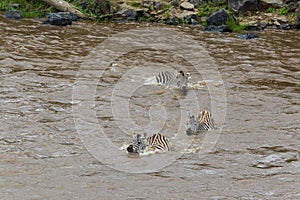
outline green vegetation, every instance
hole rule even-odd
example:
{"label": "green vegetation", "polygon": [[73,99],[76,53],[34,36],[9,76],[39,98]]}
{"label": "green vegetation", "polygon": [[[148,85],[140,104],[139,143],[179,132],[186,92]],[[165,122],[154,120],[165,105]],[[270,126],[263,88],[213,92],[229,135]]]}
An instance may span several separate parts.
{"label": "green vegetation", "polygon": [[[216,12],[222,9],[225,9],[228,14],[231,15],[231,11],[229,10],[228,9],[227,5],[226,5],[220,1],[219,2],[212,4],[214,3],[209,3],[198,7],[198,14],[197,12],[198,17],[207,17],[215,12]],[[230,18],[225,24],[233,30],[233,32],[240,32],[246,29],[248,27],[245,25],[241,25],[237,23],[236,22],[233,17],[230,17]],[[202,25],[207,26],[207,22],[206,21],[202,21]]]}
{"label": "green vegetation", "polygon": [[280,15],[285,15],[289,12],[288,11],[286,7],[282,7],[281,9],[280,7],[279,14]]}
{"label": "green vegetation", "polygon": [[0,11],[6,11],[10,10],[10,5],[9,7],[10,1],[8,0],[2,0],[0,3]]}
{"label": "green vegetation", "polygon": [[247,27],[247,25],[243,25],[237,24],[235,20],[231,17],[230,18],[226,23],[227,26],[231,28],[233,32],[239,32],[244,31]]}
{"label": "green vegetation", "polygon": [[132,1],[127,4],[133,7],[139,7],[140,5],[140,3],[135,1]]}
{"label": "green vegetation", "polygon": [[[0,10],[3,11],[19,10],[22,11],[23,16],[27,18],[32,18],[41,17],[45,15],[45,13],[50,12],[51,12],[55,9],[54,8],[44,3],[43,1],[39,0],[2,0],[0,3]],[[20,5],[17,7],[15,7],[15,5]]]}
{"label": "green vegetation", "polygon": [[[108,0],[65,0],[73,5],[78,10],[87,15],[94,17],[94,19],[101,21],[108,21],[112,19],[116,11],[121,8],[120,3],[126,3],[131,7],[144,9],[146,15],[139,17],[138,21],[157,22],[165,22],[173,18],[174,14],[171,13],[171,9],[179,9],[176,3],[171,6],[168,0],[161,0],[159,4],[152,4],[148,3],[142,4],[142,0],[126,0],[128,1],[120,0],[116,1]],[[41,0],[0,0],[0,11],[20,10],[24,17],[31,18],[42,17],[47,13],[57,11],[52,7],[48,5]],[[225,24],[235,32],[239,32],[247,29],[247,25],[241,25],[236,22],[232,14],[233,11],[229,9],[227,4],[222,0],[214,0],[207,3],[202,2],[199,7],[195,9],[199,20],[202,20],[201,25],[207,26],[205,18],[218,11],[224,8],[231,17]],[[288,15],[289,17],[296,18],[295,13],[288,13],[287,7],[277,8],[270,7],[264,11],[267,13],[273,13],[276,15]],[[178,20],[180,24],[190,24],[191,20],[182,18]],[[247,17],[239,13],[239,18]],[[179,4],[180,0],[176,0]]]}
{"label": "green vegetation", "polygon": [[164,11],[163,15],[162,13],[162,18],[165,19],[171,18],[169,17],[171,16],[169,11]]}
{"label": "green vegetation", "polygon": [[271,7],[270,7],[265,11],[268,13],[273,13],[277,10],[275,8]]}
{"label": "green vegetation", "polygon": [[165,12],[169,12],[169,10],[171,7],[171,5],[167,3],[163,3],[162,8]]}
{"label": "green vegetation", "polygon": [[197,15],[200,17],[207,17],[215,12],[216,12],[222,9],[225,9],[227,13],[231,13],[232,11],[228,9],[228,5],[225,3],[224,5],[224,1],[218,0],[220,1],[215,1],[214,3],[210,2],[206,3],[207,4],[202,4],[198,7],[198,11]]}
{"label": "green vegetation", "polygon": [[107,17],[111,16],[111,7],[112,5],[110,1],[108,0],[101,0],[103,1],[95,0],[91,0],[87,1],[81,0],[74,1],[76,0],[72,0],[72,5],[74,5],[78,10],[87,15],[94,17],[105,19],[107,19]]}
{"label": "green vegetation", "polygon": [[199,17],[208,16],[215,12],[216,12],[221,9],[225,7],[221,5],[217,5],[209,3],[198,7],[198,12],[197,14]]}

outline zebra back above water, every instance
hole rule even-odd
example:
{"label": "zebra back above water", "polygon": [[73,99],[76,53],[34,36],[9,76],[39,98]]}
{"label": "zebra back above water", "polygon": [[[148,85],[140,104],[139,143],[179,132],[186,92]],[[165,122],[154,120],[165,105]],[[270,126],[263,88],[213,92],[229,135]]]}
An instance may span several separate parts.
{"label": "zebra back above water", "polygon": [[159,134],[161,133],[153,134],[153,135],[146,138],[146,134],[143,135],[134,133],[133,136],[132,144],[131,144],[127,147],[127,151],[130,153],[144,153],[148,151],[161,151],[161,152],[170,150],[170,143],[168,138],[163,135]]}
{"label": "zebra back above water", "polygon": [[155,150],[164,151],[169,151],[170,149],[170,144],[169,139],[165,136],[159,133],[155,134],[153,134],[153,135],[147,138],[147,143],[149,146],[149,148],[151,148]]}
{"label": "zebra back above water", "polygon": [[196,118],[193,114],[191,117],[190,115],[187,123],[187,127],[186,134],[189,135],[195,135],[207,132],[208,130],[215,129],[215,123],[211,113],[209,111],[205,110],[204,110],[200,112]]}
{"label": "zebra back above water", "polygon": [[162,71],[164,72],[160,72],[156,77],[156,79],[157,83],[162,84],[168,86],[175,86],[179,88],[184,92],[186,92],[188,86],[190,75],[189,73],[184,73],[183,71],[179,71],[179,74],[176,70],[176,72]]}

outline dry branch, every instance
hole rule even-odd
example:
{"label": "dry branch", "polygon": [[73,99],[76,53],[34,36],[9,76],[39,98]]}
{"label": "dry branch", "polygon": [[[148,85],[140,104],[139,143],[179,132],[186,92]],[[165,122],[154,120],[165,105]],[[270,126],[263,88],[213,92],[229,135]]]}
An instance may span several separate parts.
{"label": "dry branch", "polygon": [[71,4],[65,1],[61,0],[42,0],[46,3],[52,6],[58,10],[64,12],[71,12],[77,15],[78,17],[83,18],[91,18],[91,17],[84,14],[78,10]]}

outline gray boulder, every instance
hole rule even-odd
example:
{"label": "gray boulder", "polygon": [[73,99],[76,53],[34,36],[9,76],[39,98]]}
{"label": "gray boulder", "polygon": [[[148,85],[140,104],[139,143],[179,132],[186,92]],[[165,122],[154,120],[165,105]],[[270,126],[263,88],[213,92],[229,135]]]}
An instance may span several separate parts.
{"label": "gray boulder", "polygon": [[165,24],[172,25],[178,25],[180,22],[179,18],[178,18],[175,16],[171,17],[165,22]]}
{"label": "gray boulder", "polygon": [[18,10],[13,10],[15,11],[8,11],[3,14],[3,17],[7,19],[12,19],[17,20],[22,18],[22,12]]}
{"label": "gray boulder", "polygon": [[294,28],[300,29],[300,8],[299,8],[295,11],[296,17],[296,22],[294,26],[296,27]]}
{"label": "gray boulder", "polygon": [[199,6],[202,2],[202,0],[189,0],[189,3],[192,3],[195,7],[199,7]]}
{"label": "gray boulder", "polygon": [[132,21],[137,20],[138,16],[137,12],[132,9],[128,8],[125,8],[121,10],[116,14],[125,20],[130,21]]}
{"label": "gray boulder", "polygon": [[177,0],[171,0],[170,4],[171,6],[178,7],[179,5],[179,1]]}
{"label": "gray boulder", "polygon": [[224,24],[229,20],[229,16],[225,10],[223,9],[222,9],[218,11],[209,16],[206,20],[207,24],[209,25],[213,25],[218,26]]}
{"label": "gray boulder", "polygon": [[187,15],[183,18],[185,23],[188,24],[195,25],[199,24],[199,20],[197,15],[195,14],[189,14],[191,15]]}
{"label": "gray boulder", "polygon": [[266,9],[270,7],[277,8],[279,8],[283,6],[284,4],[285,3],[281,0],[259,0],[258,8],[259,7],[261,9]]}
{"label": "gray boulder", "polygon": [[46,15],[47,19],[42,23],[44,24],[48,24],[52,25],[61,26],[71,25],[72,23],[72,21],[77,21],[78,17],[76,14],[69,12],[59,12],[55,13],[50,13]]}
{"label": "gray boulder", "polygon": [[195,6],[191,3],[187,2],[184,2],[180,4],[180,8],[184,9],[185,10],[189,10],[193,11]]}
{"label": "gray boulder", "polygon": [[294,12],[297,8],[297,4],[294,2],[290,2],[286,4],[285,7],[287,8],[288,12]]}
{"label": "gray boulder", "polygon": [[229,8],[236,12],[238,12],[253,11],[258,10],[258,1],[256,0],[228,0],[228,2]]}

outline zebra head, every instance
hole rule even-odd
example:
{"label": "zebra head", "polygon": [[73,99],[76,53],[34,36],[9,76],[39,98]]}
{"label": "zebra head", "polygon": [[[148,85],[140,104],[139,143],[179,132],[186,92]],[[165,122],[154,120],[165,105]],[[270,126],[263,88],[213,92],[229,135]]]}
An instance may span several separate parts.
{"label": "zebra head", "polygon": [[195,135],[200,133],[204,133],[208,131],[208,130],[215,129],[215,123],[211,113],[209,111],[205,110],[204,110],[200,112],[197,117],[189,115],[189,119],[187,123],[187,127],[186,134],[189,135]]}
{"label": "zebra head", "polygon": [[143,153],[147,146],[146,143],[147,145],[146,138],[146,133],[143,135],[134,133],[133,136],[132,144],[131,144],[127,147],[127,151],[130,153]]}
{"label": "zebra head", "polygon": [[189,114],[187,125],[187,128],[186,133],[188,136],[192,135],[196,135],[198,130],[199,122],[197,118],[196,119],[194,115],[191,115]]}
{"label": "zebra head", "polygon": [[186,94],[189,81],[190,75],[189,73],[185,73],[182,71],[181,71],[176,75],[177,83],[176,81],[177,86],[181,89],[184,94]]}

